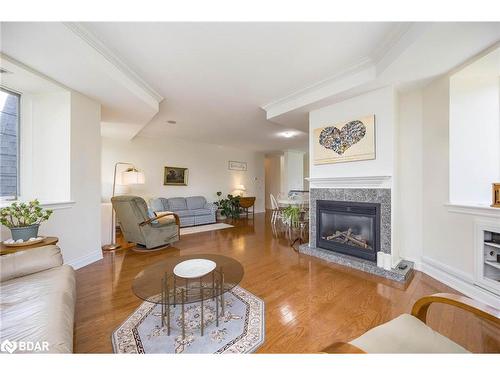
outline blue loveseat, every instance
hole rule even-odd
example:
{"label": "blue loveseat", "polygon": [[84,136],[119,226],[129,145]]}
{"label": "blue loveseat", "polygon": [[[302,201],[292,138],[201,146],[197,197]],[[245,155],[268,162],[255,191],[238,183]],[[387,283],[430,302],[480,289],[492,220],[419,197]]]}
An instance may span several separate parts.
{"label": "blue loveseat", "polygon": [[183,227],[214,223],[216,222],[216,215],[217,207],[214,203],[210,203],[202,196],[192,196],[194,197],[154,198],[150,200],[150,209],[155,212],[168,211],[174,212],[179,216],[180,222],[180,226]]}

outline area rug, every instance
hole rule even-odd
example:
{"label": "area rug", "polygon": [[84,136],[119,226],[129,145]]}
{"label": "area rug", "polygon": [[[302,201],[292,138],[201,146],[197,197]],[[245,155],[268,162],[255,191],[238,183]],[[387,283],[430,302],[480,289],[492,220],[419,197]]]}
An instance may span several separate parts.
{"label": "area rug", "polygon": [[198,226],[189,227],[181,228],[180,231],[180,236],[184,235],[208,231],[212,231],[224,229],[234,227],[234,226],[229,224],[223,223],[216,223],[214,224],[210,224]]}
{"label": "area rug", "polygon": [[150,302],[145,302],[119,327],[112,334],[113,349],[115,353],[143,353],[147,354],[162,353],[166,354],[191,353],[252,353],[264,342],[265,327],[264,316],[264,301],[239,286],[224,294],[224,316],[220,317],[218,328],[215,322],[215,302],[211,300],[204,302],[204,315],[205,327],[204,336],[200,335],[200,321],[201,303],[193,303],[185,306],[186,332],[184,341],[182,337],[181,324],[181,310],[179,305],[171,308],[171,331],[168,337],[166,326],[161,328],[161,305]]}

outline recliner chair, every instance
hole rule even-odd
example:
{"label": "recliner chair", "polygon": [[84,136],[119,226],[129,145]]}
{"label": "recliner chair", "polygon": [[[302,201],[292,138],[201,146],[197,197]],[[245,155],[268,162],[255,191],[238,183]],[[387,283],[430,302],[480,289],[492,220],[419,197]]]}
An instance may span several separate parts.
{"label": "recliner chair", "polygon": [[149,216],[146,202],[141,197],[133,196],[116,196],[111,199],[113,209],[115,210],[117,219],[124,237],[126,241],[136,243],[150,249],[167,246],[179,240],[180,231],[179,217],[174,213],[167,213],[154,217]]}

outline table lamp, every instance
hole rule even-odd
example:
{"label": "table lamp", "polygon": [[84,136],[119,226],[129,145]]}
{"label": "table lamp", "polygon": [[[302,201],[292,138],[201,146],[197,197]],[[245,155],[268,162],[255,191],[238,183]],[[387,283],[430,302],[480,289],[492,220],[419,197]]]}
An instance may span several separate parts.
{"label": "table lamp", "polygon": [[244,191],[246,191],[246,189],[244,185],[240,184],[236,185],[234,192],[235,194],[233,195],[238,195],[243,196]]}

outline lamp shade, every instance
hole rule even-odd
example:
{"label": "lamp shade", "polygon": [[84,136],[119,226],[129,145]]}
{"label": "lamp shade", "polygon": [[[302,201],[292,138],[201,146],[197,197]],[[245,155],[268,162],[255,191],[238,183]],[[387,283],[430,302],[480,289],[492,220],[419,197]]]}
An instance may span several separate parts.
{"label": "lamp shade", "polygon": [[122,172],[122,185],[126,185],[143,184],[145,183],[145,178],[144,173],[134,168],[135,169],[130,169],[126,171]]}
{"label": "lamp shade", "polygon": [[238,185],[236,185],[235,190],[244,191],[246,191],[246,189],[244,185],[240,184]]}

